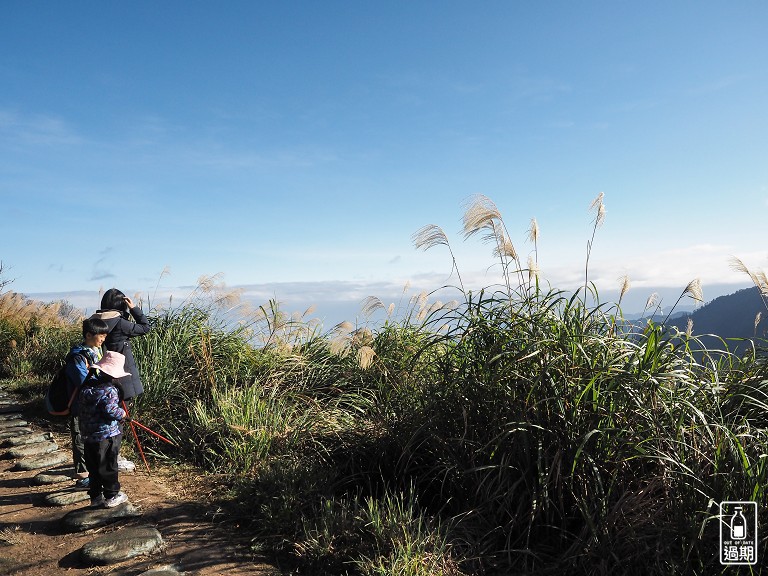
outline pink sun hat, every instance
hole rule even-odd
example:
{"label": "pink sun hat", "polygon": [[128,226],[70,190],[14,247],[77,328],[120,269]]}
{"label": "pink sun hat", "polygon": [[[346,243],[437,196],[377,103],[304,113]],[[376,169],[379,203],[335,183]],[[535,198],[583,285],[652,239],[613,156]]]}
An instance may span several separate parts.
{"label": "pink sun hat", "polygon": [[120,353],[112,351],[107,351],[104,355],[101,360],[93,365],[98,368],[103,372],[114,378],[119,378],[131,375],[124,370],[125,360],[125,356]]}

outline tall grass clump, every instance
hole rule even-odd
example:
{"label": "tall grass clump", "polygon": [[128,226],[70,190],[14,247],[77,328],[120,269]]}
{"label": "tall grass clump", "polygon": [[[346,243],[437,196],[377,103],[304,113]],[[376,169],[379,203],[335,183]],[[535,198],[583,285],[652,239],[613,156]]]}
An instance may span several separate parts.
{"label": "tall grass clump", "polygon": [[[768,449],[764,412],[767,389],[765,362],[756,354],[741,358],[723,348],[702,353],[693,336],[649,322],[628,332],[617,306],[602,304],[586,273],[584,286],[574,294],[542,287],[536,272],[523,268],[496,207],[484,197],[470,206],[465,217],[465,237],[480,234],[493,245],[504,279],[498,287],[465,294],[464,304],[433,319],[434,325],[449,326],[447,333],[432,329],[422,352],[432,357],[429,375],[400,408],[395,435],[404,441],[397,474],[411,479],[429,508],[453,520],[453,534],[465,545],[466,568],[497,573],[608,573],[636,566],[635,572],[663,574],[713,570],[718,566],[713,503],[728,499],[756,499],[765,513],[766,456]],[[702,300],[699,281],[692,281],[680,296]],[[596,200],[594,230],[603,222],[602,195]],[[586,246],[589,258],[595,234]]]}
{"label": "tall grass clump", "polygon": [[[720,574],[718,502],[749,499],[758,503],[758,525],[768,525],[768,360],[761,340],[733,350],[727,341],[668,326],[654,294],[648,300],[643,320],[631,322],[622,317],[621,304],[631,282],[623,277],[618,303],[602,302],[588,267],[606,214],[602,193],[591,205],[593,216],[586,251],[583,281],[569,291],[550,286],[540,272],[538,221],[532,219],[527,238],[534,247],[524,263],[496,204],[480,195],[465,206],[464,238],[489,243],[499,282],[476,290],[466,285],[447,234],[437,225],[424,226],[412,236],[416,249],[447,249],[457,285],[444,288],[459,299],[443,304],[439,289],[386,305],[374,296],[364,301],[364,317],[385,316],[379,325],[342,323],[324,331],[305,314],[286,314],[275,300],[248,311],[233,293],[208,278],[181,304],[150,309],[151,332],[133,342],[146,391],[135,403],[139,418],[175,441],[175,448],[146,439],[153,452],[193,462],[232,481],[233,516],[254,535],[254,547],[292,557],[299,573],[384,575],[619,574]],[[702,285],[695,279],[683,288],[672,309],[684,299],[703,302]],[[766,279],[745,269],[760,287]]]}
{"label": "tall grass clump", "polygon": [[[540,278],[537,248],[539,228],[534,219],[529,235],[535,251],[524,265],[497,208],[488,198],[478,197],[466,209],[463,234],[491,243],[501,282],[480,290],[466,289],[446,234],[436,225],[425,226],[413,236],[417,249],[448,248],[462,299],[457,303],[427,302],[439,294],[418,294],[401,315],[372,296],[365,304],[365,314],[384,311],[385,323],[372,329],[341,325],[324,334],[303,330],[302,337],[287,343],[285,318],[272,311],[240,378],[216,378],[203,402],[199,397],[191,405],[189,424],[197,445],[207,447],[209,465],[222,468],[228,460],[238,472],[242,519],[252,519],[257,540],[272,550],[290,554],[312,573],[405,574],[609,574],[718,573],[716,504],[723,500],[756,499],[765,522],[767,376],[765,359],[756,345],[747,356],[731,352],[726,344],[708,350],[691,330],[682,332],[647,319],[635,325],[622,318],[620,303],[630,284],[624,279],[618,304],[601,302],[586,265],[584,283],[572,293],[550,287]],[[591,205],[595,215],[586,254],[588,263],[605,212],[602,195]],[[679,298],[704,299],[696,279],[682,290]]]}
{"label": "tall grass clump", "polygon": [[69,349],[81,335],[81,312],[65,302],[44,303],[30,299],[19,293],[9,291],[0,293],[0,376],[10,378],[34,377],[47,378],[58,368]]}
{"label": "tall grass clump", "polygon": [[[338,438],[359,426],[358,416],[371,401],[371,395],[360,389],[357,376],[360,371],[356,354],[349,354],[352,341],[335,348],[331,335],[322,338],[315,323],[304,319],[306,315],[286,315],[275,301],[251,311],[222,286],[204,281],[190,297],[179,305],[153,311],[150,315],[151,332],[135,340],[134,349],[147,390],[137,401],[138,413],[178,442],[176,450],[159,445],[153,447],[167,454],[182,454],[213,471],[244,475],[274,454],[290,454],[300,449],[323,452],[327,449],[316,438]],[[349,331],[337,326],[332,332],[338,336]]]}

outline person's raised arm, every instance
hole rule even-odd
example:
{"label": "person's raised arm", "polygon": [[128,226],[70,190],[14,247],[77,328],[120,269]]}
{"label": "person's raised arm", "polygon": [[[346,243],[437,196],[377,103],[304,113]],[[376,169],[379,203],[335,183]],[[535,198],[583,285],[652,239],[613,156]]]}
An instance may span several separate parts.
{"label": "person's raised arm", "polygon": [[125,295],[124,300],[130,310],[135,322],[130,322],[125,320],[121,320],[121,329],[130,337],[144,335],[150,331],[150,325],[147,318],[139,306],[137,306],[131,298]]}

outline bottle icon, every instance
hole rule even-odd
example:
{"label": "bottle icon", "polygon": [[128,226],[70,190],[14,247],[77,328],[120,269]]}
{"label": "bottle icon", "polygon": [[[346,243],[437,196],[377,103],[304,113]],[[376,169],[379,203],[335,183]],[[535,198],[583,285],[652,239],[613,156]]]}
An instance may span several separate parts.
{"label": "bottle icon", "polygon": [[734,540],[742,540],[746,538],[746,520],[743,515],[741,506],[736,506],[735,511],[731,519],[730,525],[731,531],[731,538]]}

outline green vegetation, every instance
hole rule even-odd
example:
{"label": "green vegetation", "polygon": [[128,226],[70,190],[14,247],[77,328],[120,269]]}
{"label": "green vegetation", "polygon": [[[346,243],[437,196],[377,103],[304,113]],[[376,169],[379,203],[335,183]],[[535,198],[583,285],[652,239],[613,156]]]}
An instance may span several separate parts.
{"label": "green vegetation", "polygon": [[[402,310],[386,309],[387,321],[375,328],[342,324],[324,333],[304,317],[287,317],[274,301],[256,311],[245,311],[223,288],[208,280],[186,301],[174,307],[151,309],[151,333],[133,342],[147,390],[135,407],[137,419],[175,441],[175,448],[147,437],[145,448],[156,456],[189,461],[230,479],[237,522],[253,535],[254,548],[293,557],[302,573],[422,576],[476,574],[724,574],[717,555],[717,503],[724,500],[757,500],[761,526],[768,526],[768,362],[758,346],[738,356],[723,345],[708,350],[695,336],[649,321],[639,329],[627,330],[619,305],[602,303],[585,270],[584,285],[573,294],[544,287],[536,269],[538,225],[530,226],[535,256],[523,267],[495,206],[482,196],[468,208],[464,221],[466,237],[479,234],[492,243],[502,276],[501,284],[476,292],[466,290],[453,260],[463,301],[444,305],[419,294]],[[78,330],[50,326],[24,331],[0,309],[0,360],[7,376],[44,375],[61,355],[63,336]],[[426,226],[413,237],[417,248],[452,247],[439,226]],[[594,202],[595,220],[587,256],[604,213],[601,196]],[[696,280],[683,289],[681,297],[702,298]],[[367,313],[385,307],[373,297],[366,304]]]}

